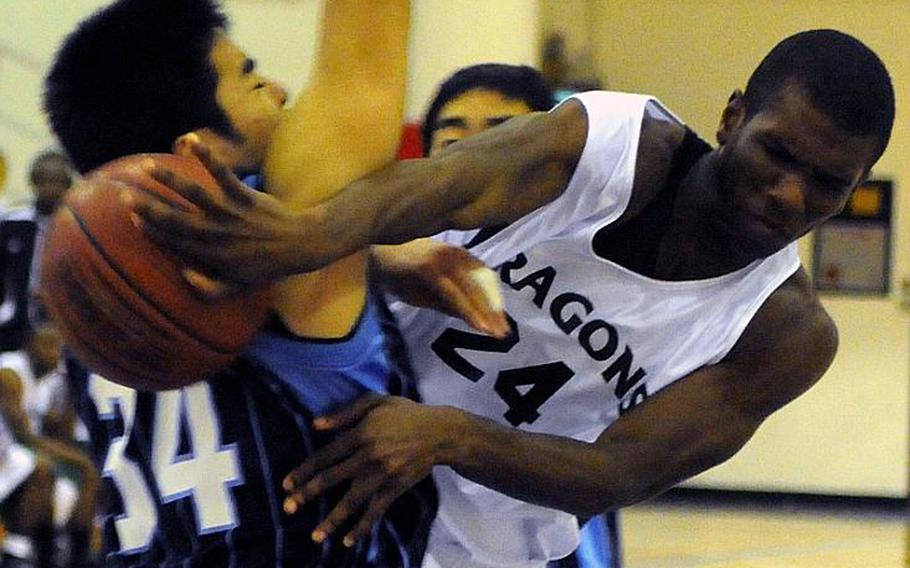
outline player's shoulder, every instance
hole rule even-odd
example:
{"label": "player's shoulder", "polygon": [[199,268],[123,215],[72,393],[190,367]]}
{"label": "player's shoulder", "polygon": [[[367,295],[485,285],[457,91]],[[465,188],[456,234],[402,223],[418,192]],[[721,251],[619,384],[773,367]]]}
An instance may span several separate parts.
{"label": "player's shoulder", "polygon": [[838,338],[836,325],[821,303],[811,282],[803,267],[799,269],[776,289],[767,299],[750,322],[739,341],[724,360],[756,366],[758,370],[788,378],[795,382],[814,382],[830,365],[837,350]]}
{"label": "player's shoulder", "polygon": [[633,217],[646,207],[668,184],[675,168],[683,166],[687,169],[704,153],[710,150],[710,146],[702,140],[671,112],[655,99],[647,101],[641,122],[636,153],[634,182],[629,204],[624,215],[626,219]]}
{"label": "player's shoulder", "polygon": [[[651,197],[666,182],[676,151],[685,141],[687,129],[684,123],[671,111],[652,96],[629,93],[604,91],[591,91],[578,94],[566,100],[548,114],[554,124],[549,128],[553,132],[572,132],[577,136],[581,135],[583,151],[591,157],[593,167],[609,168],[611,164],[622,163],[626,160],[634,160],[635,193],[642,193],[638,187],[655,189],[649,193]],[[612,154],[613,160],[604,158]]]}

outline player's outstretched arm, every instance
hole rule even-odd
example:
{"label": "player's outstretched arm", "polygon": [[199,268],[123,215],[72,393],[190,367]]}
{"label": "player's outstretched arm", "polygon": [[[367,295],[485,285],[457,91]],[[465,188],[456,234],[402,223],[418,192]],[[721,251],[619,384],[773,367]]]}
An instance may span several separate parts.
{"label": "player's outstretched arm", "polygon": [[[410,8],[410,0],[328,0],[324,6],[322,34],[313,72],[307,85],[278,125],[271,139],[264,163],[264,180],[268,192],[287,204],[292,211],[300,211],[331,196],[346,184],[392,161],[400,138],[407,77],[407,54]],[[341,258],[317,273],[293,276],[276,284],[273,307],[291,331],[308,337],[342,337],[351,330],[361,314],[366,296],[366,254],[357,254]]]}
{"label": "player's outstretched arm", "polygon": [[410,0],[326,0],[324,9],[322,31],[313,71],[307,84],[280,122],[269,144],[264,167],[268,192],[286,203],[293,210],[300,210],[326,199],[350,182],[390,162],[394,157],[400,137],[407,77],[407,52],[410,10]]}
{"label": "player's outstretched arm", "polygon": [[[216,203],[181,185],[173,187],[201,208],[202,214],[194,214],[136,195],[134,209],[150,236],[201,269],[235,284],[246,285],[321,268],[370,244],[392,244],[430,235],[449,228],[465,229],[511,221],[558,197],[565,189],[583,149],[587,132],[586,116],[580,104],[571,101],[550,112],[518,117],[503,125],[452,145],[438,157],[394,163],[349,184],[330,199],[292,212],[269,195],[253,198],[250,188],[238,189],[240,199],[231,191],[227,202]],[[307,168],[307,158],[298,156],[300,168]],[[207,245],[218,241],[219,248]]]}
{"label": "player's outstretched arm", "polygon": [[370,398],[315,425],[320,428],[351,427],[346,433],[290,474],[284,484],[289,493],[285,510],[291,510],[330,487],[350,479],[351,489],[317,529],[316,537],[324,536],[354,517],[358,520],[349,536],[355,540],[363,535],[394,498],[429,473],[434,465],[448,465],[469,479],[522,500],[588,517],[654,496],[675,484],[728,459],[742,447],[771,413],[793,400],[817,381],[833,360],[837,339],[835,326],[816,299],[802,270],[769,298],[725,361],[692,373],[630,411],[591,444],[562,437],[525,432],[453,408],[428,406],[397,398]]}

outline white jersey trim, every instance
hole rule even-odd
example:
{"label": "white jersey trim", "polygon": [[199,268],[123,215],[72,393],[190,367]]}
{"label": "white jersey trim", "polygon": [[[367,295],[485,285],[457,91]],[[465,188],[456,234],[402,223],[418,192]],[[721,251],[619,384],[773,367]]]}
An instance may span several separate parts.
{"label": "white jersey trim", "polygon": [[[511,258],[517,253],[545,241],[563,237],[577,230],[593,218],[599,223],[612,223],[624,213],[630,201],[642,123],[647,109],[660,118],[677,119],[651,96],[601,91],[593,91],[575,96],[567,100],[575,100],[582,104],[587,120],[586,142],[574,172],[562,194],[552,201],[516,220],[472,250],[483,257],[488,265],[495,266]],[[461,246],[470,241],[479,231],[445,231],[433,238],[452,244]]]}

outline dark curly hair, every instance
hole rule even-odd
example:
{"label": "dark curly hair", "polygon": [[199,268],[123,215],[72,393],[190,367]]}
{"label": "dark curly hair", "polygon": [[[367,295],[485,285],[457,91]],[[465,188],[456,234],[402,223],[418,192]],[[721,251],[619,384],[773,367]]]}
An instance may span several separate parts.
{"label": "dark curly hair", "polygon": [[65,39],[45,80],[44,106],[53,129],[76,169],[83,173],[117,157],[138,152],[168,152],[177,136],[206,126],[225,135],[235,135],[229,119],[216,102],[217,75],[208,57],[217,30],[227,27],[226,17],[212,0],[120,0],[93,14]]}

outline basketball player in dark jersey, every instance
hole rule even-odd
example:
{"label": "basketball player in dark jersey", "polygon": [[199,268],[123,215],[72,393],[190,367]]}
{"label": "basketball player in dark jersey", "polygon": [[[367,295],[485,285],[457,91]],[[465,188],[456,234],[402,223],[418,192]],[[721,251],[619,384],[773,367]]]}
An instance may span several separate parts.
{"label": "basketball player in dark jersey", "polygon": [[[327,441],[310,427],[314,416],[346,404],[367,392],[405,393],[404,381],[391,373],[374,301],[367,293],[365,255],[327,267],[320,274],[279,284],[274,315],[243,358],[213,379],[171,392],[137,392],[108,381],[70,360],[69,373],[79,395],[79,412],[90,429],[95,454],[111,494],[103,531],[107,566],[418,566],[434,504],[433,488],[428,484],[406,497],[364,541],[346,543],[340,538],[311,538],[318,518],[330,510],[335,497],[313,502],[288,515],[282,510],[282,479],[289,469]],[[45,104],[55,132],[78,170],[85,172],[119,156],[139,152],[191,153],[199,140],[238,175],[256,174],[264,167],[269,179],[268,189],[296,208],[321,199],[337,188],[393,159],[402,114],[409,7],[406,0],[382,0],[366,4],[353,0],[331,0],[326,4],[322,40],[310,84],[291,108],[285,110],[286,92],[256,71],[254,62],[225,36],[226,18],[211,0],[121,0],[95,13],[64,41],[47,79]],[[355,126],[370,132],[354,145],[348,134]],[[220,176],[228,192],[236,178],[225,170]],[[305,140],[319,141],[318,148],[303,148]],[[340,150],[328,155],[321,150],[327,144]],[[387,114],[366,112],[378,104]],[[306,195],[297,192],[297,183],[305,183]],[[116,336],[108,348],[117,349]]]}

